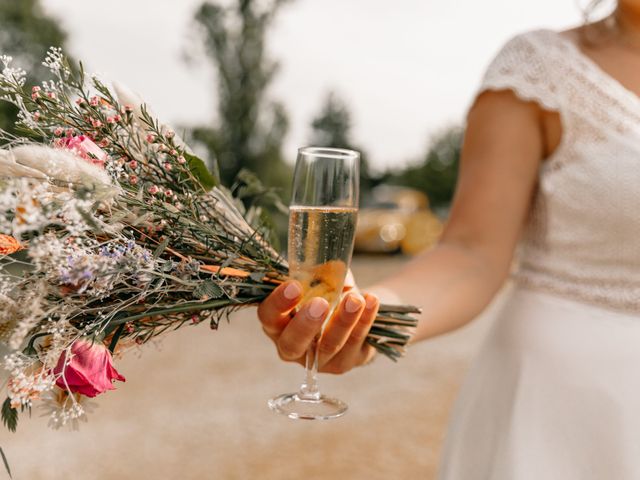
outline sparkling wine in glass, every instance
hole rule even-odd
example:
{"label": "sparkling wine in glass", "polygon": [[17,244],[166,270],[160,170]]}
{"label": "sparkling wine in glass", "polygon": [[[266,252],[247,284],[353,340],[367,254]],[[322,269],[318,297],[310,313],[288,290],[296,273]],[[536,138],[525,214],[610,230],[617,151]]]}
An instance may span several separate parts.
{"label": "sparkling wine in glass", "polygon": [[[359,185],[359,153],[351,150],[330,148],[307,147],[299,150],[294,173],[292,199],[290,207],[288,249],[290,277],[300,282],[304,292],[300,307],[315,297],[323,297],[329,304],[328,320],[340,300],[346,275],[351,261],[357,216]],[[314,341],[306,355],[305,378],[298,392],[281,395],[269,401],[270,409],[296,419],[328,419],[340,416],[346,412],[347,406],[344,402],[321,394],[318,386],[317,375],[317,359],[319,335]]]}

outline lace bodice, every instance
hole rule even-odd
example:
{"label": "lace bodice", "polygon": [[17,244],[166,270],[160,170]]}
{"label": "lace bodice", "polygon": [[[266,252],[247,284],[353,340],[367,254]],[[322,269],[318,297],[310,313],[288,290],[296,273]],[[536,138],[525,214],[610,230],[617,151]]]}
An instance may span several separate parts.
{"label": "lace bodice", "polygon": [[517,282],[565,296],[619,309],[640,311],[640,97],[605,72],[570,40],[559,33],[547,30],[539,30],[517,36],[507,43],[492,62],[483,80],[481,91],[510,89],[522,99],[536,102],[546,109],[559,112],[564,134],[557,149],[540,167],[538,189],[519,249],[519,266],[514,275]]}

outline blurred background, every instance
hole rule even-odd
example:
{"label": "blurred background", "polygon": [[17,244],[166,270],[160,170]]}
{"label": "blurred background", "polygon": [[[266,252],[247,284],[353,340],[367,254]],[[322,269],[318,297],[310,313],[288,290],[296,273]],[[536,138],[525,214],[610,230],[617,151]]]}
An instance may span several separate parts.
{"label": "blurred background", "polygon": [[[455,186],[465,114],[484,69],[501,44],[517,32],[540,27],[558,29],[582,22],[579,2],[572,0],[459,0],[455,2],[428,0],[264,0],[112,0],[108,2],[60,0],[0,0],[0,49],[33,75],[33,84],[44,79],[40,63],[49,45],[63,46],[73,58],[82,59],[87,70],[125,84],[142,95],[159,117],[179,130],[230,186],[252,183],[241,171],[248,169],[286,200],[297,147],[309,145],[355,148],[363,153],[362,196],[354,269],[358,282],[365,286],[400,267],[412,255],[432,246],[440,234]],[[265,399],[298,383],[299,367],[281,364],[259,329],[253,312],[238,314],[216,334],[195,335],[188,329],[167,338],[157,352],[147,348],[141,359],[127,358],[119,362],[129,382],[99,400],[100,406],[80,432],[50,432],[38,416],[22,422],[15,436],[0,430],[0,440],[18,479],[97,478],[271,478],[434,478],[448,413],[469,359],[490,323],[492,306],[484,317],[464,331],[415,347],[398,366],[381,361],[346,378],[325,378],[326,389],[349,402],[353,411],[343,420],[321,424],[297,423],[273,416],[266,410]],[[15,112],[5,104],[0,105],[0,126],[10,129]],[[281,230],[285,218],[272,208],[273,226]]]}

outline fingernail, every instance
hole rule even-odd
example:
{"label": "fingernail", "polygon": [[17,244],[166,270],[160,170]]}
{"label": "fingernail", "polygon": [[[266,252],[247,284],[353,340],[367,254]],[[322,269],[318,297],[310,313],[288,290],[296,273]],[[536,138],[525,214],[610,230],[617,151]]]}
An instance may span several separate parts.
{"label": "fingernail", "polygon": [[373,309],[378,301],[378,297],[372,294],[368,294],[366,302],[366,308],[369,310]]}
{"label": "fingernail", "polygon": [[321,298],[317,297],[309,301],[308,312],[309,315],[312,319],[317,320],[323,317],[327,310],[328,305],[327,301]]}
{"label": "fingernail", "polygon": [[283,291],[284,297],[288,300],[293,300],[297,298],[301,295],[302,291],[298,283],[296,282],[292,282],[284,289],[284,293]]}
{"label": "fingernail", "polygon": [[347,299],[345,303],[345,311],[348,313],[354,313],[358,311],[362,305],[362,301],[358,296],[351,294],[349,294]]}

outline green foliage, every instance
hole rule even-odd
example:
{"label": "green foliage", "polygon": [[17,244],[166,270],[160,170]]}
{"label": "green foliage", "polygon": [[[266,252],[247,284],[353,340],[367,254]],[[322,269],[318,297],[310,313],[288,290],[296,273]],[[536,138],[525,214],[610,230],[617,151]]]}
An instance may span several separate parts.
{"label": "green foliage", "polygon": [[2,405],[1,409],[1,413],[2,421],[6,428],[15,433],[17,427],[18,417],[18,412],[16,408],[12,408],[10,399],[6,398]]}
{"label": "green foliage", "polygon": [[[47,15],[43,10],[39,0],[0,0],[0,53],[12,56],[16,65],[21,67],[30,73],[29,82],[33,83],[48,78],[47,69],[42,66],[42,60],[50,46],[64,47],[66,34],[56,21]],[[0,128],[15,134],[14,124],[17,112],[16,107],[6,102],[0,102]]]}
{"label": "green foliage", "polygon": [[0,446],[0,456],[1,456],[6,470],[9,476],[9,478],[13,478],[12,476],[10,467],[8,461],[2,448]]}
{"label": "green foliage", "polygon": [[219,184],[219,180],[210,171],[203,160],[196,156],[184,151],[183,155],[187,162],[189,169],[194,176],[207,191]]}
{"label": "green foliage", "polygon": [[216,69],[217,77],[217,124],[213,126],[201,126],[194,128],[192,133],[194,140],[205,146],[218,163],[222,182],[227,185],[232,184],[241,170],[245,168],[255,172],[266,185],[287,188],[290,180],[290,168],[283,159],[282,142],[288,128],[288,121],[284,106],[267,98],[267,89],[277,71],[277,63],[268,58],[265,51],[265,37],[276,13],[285,0],[274,0],[262,9],[258,0],[237,0],[232,6],[224,7],[215,3],[204,3],[197,11],[195,19],[201,30],[207,54]]}
{"label": "green foliage", "polygon": [[193,297],[203,300],[214,299],[221,298],[224,294],[224,290],[217,283],[212,280],[205,280],[199,284],[193,292]]}
{"label": "green foliage", "polygon": [[362,196],[366,196],[369,190],[379,182],[372,176],[366,154],[361,147],[356,146],[351,137],[352,121],[350,112],[346,103],[333,92],[330,92],[326,97],[320,111],[311,123],[312,131],[310,142],[312,146],[325,147],[345,148],[359,151],[361,153],[360,172],[360,187]]}
{"label": "green foliage", "polygon": [[445,207],[449,205],[453,197],[458,173],[460,155],[462,147],[463,129],[459,127],[452,127],[435,137],[423,161],[398,172],[388,172],[383,178],[388,184],[403,185],[423,191],[429,198],[431,205],[435,207]]}

